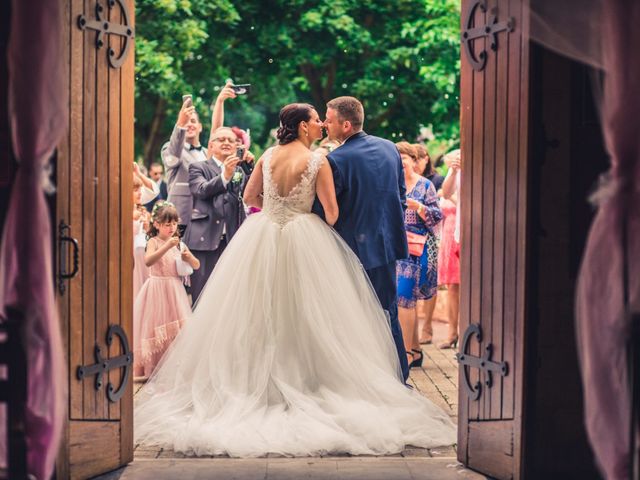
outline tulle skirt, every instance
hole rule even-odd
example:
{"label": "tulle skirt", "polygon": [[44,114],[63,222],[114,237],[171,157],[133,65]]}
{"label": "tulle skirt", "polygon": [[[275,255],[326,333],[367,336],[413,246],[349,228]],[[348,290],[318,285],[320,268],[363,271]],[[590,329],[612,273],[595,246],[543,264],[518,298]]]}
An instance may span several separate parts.
{"label": "tulle skirt", "polygon": [[191,455],[227,454],[236,457],[252,457],[274,452],[292,457],[342,452],[354,454],[385,454],[399,452],[408,444],[427,448],[455,443],[455,428],[446,413],[403,384],[388,321],[359,261],[343,240],[314,214],[301,214],[282,228],[262,212],[250,216],[235,235],[216,266],[197,303],[194,313],[169,349],[152,378],[136,396],[134,437],[138,443],[158,445]]}
{"label": "tulle skirt", "polygon": [[174,276],[150,276],[145,282],[137,296],[134,305],[134,377],[149,377],[191,313],[188,297],[180,277]]}

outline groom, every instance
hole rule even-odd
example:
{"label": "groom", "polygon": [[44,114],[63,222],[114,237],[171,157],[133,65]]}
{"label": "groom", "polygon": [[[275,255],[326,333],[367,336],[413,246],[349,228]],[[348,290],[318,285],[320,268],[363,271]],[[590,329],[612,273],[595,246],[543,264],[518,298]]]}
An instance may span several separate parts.
{"label": "groom", "polygon": [[[359,258],[370,280],[383,308],[390,315],[390,325],[397,351],[404,380],[408,379],[409,371],[397,309],[396,260],[409,257],[404,222],[404,210],[406,206],[406,192],[401,160],[398,150],[392,142],[367,134],[362,130],[364,119],[364,110],[360,101],[353,97],[339,97],[329,101],[324,125],[330,138],[343,144],[327,155],[332,169],[340,215],[334,227]],[[322,206],[316,200],[313,211],[323,217]]]}

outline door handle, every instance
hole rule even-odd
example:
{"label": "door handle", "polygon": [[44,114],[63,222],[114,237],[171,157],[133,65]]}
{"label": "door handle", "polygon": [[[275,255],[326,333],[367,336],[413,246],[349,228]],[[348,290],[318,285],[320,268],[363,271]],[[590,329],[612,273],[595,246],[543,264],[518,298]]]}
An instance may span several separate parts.
{"label": "door handle", "polygon": [[[66,233],[70,233],[70,225],[65,224],[64,220],[61,220],[58,229],[58,244],[59,254],[58,277],[58,289],[61,295],[64,295],[66,289],[65,280],[71,279],[78,273],[79,267],[79,247],[77,239],[70,236]],[[73,248],[73,269],[69,272],[66,271],[67,263],[67,249],[65,248],[67,243],[71,244]]]}

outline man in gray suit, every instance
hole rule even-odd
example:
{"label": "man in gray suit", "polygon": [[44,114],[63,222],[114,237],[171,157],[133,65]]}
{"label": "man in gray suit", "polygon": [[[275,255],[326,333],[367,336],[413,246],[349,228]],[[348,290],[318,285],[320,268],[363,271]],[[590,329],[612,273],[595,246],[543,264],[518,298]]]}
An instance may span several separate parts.
{"label": "man in gray suit", "polygon": [[[200,142],[200,134],[203,128],[198,115],[190,100],[186,100],[183,104],[178,115],[178,119],[169,141],[162,146],[161,153],[162,160],[165,168],[168,196],[167,200],[175,205],[179,215],[181,224],[187,226],[190,221],[192,205],[192,198],[189,186],[189,166],[194,163],[207,160],[207,152]],[[223,116],[220,112],[226,99],[235,97],[236,95],[231,87],[227,84],[221,91],[217,99],[212,118],[212,126],[211,135],[221,124]]]}
{"label": "man in gray suit", "polygon": [[213,132],[209,145],[210,158],[204,162],[192,163],[189,167],[189,184],[190,192],[193,197],[193,209],[191,215],[191,220],[184,237],[185,243],[200,262],[200,268],[191,275],[192,297],[195,303],[220,256],[245,218],[245,214],[241,195],[247,179],[242,169],[238,167],[240,160],[236,155],[236,136],[230,128],[222,127]]}
{"label": "man in gray suit", "polygon": [[165,167],[168,196],[168,200],[175,205],[179,215],[181,224],[188,225],[191,216],[192,200],[188,182],[188,171],[189,165],[206,160],[206,151],[200,143],[200,135],[202,128],[198,115],[195,111],[195,107],[185,101],[179,113],[177,122],[173,130],[170,140],[161,148],[161,156]]}

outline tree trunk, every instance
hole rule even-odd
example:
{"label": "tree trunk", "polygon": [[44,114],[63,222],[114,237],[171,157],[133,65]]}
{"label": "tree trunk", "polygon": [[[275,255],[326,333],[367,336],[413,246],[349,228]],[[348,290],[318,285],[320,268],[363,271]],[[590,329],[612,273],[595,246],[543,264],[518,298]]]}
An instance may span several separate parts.
{"label": "tree trunk", "polygon": [[161,127],[164,121],[166,114],[166,100],[160,97],[157,101],[154,115],[152,119],[147,138],[145,142],[143,154],[144,163],[148,168],[152,162],[159,162],[160,154],[160,143],[162,140],[160,137]]}
{"label": "tree trunk", "polygon": [[321,68],[315,66],[310,64],[305,64],[301,65],[301,71],[309,83],[314,104],[319,114],[323,116],[326,109],[326,104],[333,96],[334,85],[336,72],[336,64],[332,61],[331,63]]}

